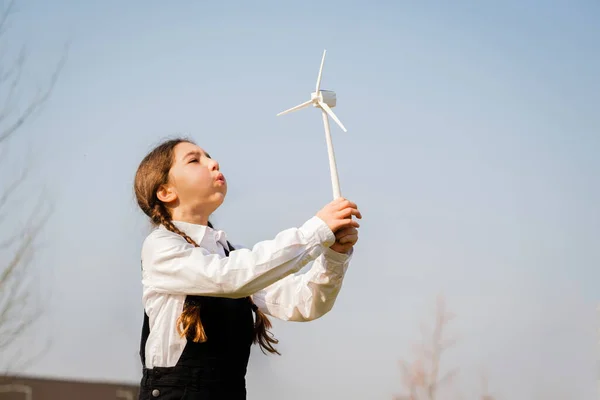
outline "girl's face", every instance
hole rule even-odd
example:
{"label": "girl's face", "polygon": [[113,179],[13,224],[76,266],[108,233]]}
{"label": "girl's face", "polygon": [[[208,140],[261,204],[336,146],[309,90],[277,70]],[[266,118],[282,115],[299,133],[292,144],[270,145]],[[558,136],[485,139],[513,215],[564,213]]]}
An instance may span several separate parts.
{"label": "girl's face", "polygon": [[219,163],[212,159],[203,149],[196,145],[188,142],[181,142],[175,146],[172,165],[169,174],[169,181],[158,190],[157,194],[159,199],[171,207],[178,208],[184,214],[198,214],[209,215],[217,209],[223,202],[227,192],[227,184],[224,176],[219,170]]}

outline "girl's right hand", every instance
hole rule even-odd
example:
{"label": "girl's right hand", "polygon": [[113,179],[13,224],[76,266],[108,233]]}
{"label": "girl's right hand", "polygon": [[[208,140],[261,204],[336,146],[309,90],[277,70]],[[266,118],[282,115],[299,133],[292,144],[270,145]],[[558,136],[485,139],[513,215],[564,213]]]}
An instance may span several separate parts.
{"label": "girl's right hand", "polygon": [[342,197],[339,198],[334,200],[321,209],[316,215],[318,217],[324,221],[334,233],[343,228],[352,227],[359,228],[359,223],[352,219],[352,215],[360,219],[362,218],[360,211],[358,211],[356,204]]}

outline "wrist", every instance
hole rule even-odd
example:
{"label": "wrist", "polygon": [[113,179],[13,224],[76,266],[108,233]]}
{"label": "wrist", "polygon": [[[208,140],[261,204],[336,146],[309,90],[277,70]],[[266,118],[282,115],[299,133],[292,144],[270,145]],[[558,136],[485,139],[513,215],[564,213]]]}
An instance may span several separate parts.
{"label": "wrist", "polygon": [[343,245],[339,245],[338,243],[334,243],[328,248],[331,250],[336,253],[341,254],[347,255],[351,253],[352,247],[348,248],[347,247]]}
{"label": "wrist", "polygon": [[305,233],[309,233],[309,235],[315,234],[318,241],[324,246],[329,247],[334,244],[336,239],[334,234],[325,221],[321,218],[317,216],[314,216],[304,223],[304,225],[299,229]]}
{"label": "wrist", "polygon": [[336,265],[339,264],[339,265],[346,264],[351,258],[354,251],[352,247],[346,253],[336,251],[329,247],[324,247],[323,252],[324,256],[328,262]]}

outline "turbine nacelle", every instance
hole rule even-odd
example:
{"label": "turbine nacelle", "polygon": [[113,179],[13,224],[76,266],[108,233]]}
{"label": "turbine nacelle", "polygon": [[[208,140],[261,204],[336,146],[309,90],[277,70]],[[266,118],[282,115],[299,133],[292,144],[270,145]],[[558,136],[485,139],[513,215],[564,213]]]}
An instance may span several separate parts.
{"label": "turbine nacelle", "polygon": [[315,92],[311,93],[311,98],[314,107],[319,107],[318,102],[321,101],[327,105],[331,108],[334,108],[336,105],[336,95],[334,91],[324,90],[320,90],[319,92]]}

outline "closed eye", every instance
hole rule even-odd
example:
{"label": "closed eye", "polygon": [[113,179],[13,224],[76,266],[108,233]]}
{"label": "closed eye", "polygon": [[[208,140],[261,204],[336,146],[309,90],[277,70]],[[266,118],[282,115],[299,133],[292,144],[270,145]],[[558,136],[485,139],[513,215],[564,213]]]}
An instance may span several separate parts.
{"label": "closed eye", "polygon": [[189,160],[188,163],[197,162],[198,162],[198,159],[194,158],[193,158]]}

